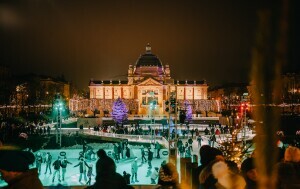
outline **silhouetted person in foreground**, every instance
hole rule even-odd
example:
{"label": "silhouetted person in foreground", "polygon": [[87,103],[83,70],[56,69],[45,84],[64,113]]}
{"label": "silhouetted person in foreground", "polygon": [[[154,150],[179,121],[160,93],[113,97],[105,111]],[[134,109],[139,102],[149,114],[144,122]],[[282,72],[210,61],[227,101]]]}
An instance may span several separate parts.
{"label": "silhouetted person in foreground", "polygon": [[179,175],[177,171],[175,166],[171,163],[168,163],[164,165],[163,164],[159,171],[159,173],[158,184],[160,185],[160,189],[171,189],[169,188],[176,189],[180,189],[179,180]]}
{"label": "silhouetted person in foreground", "polygon": [[256,168],[254,162],[254,158],[248,158],[244,160],[241,165],[241,171],[244,178],[246,182],[246,189],[257,189],[257,181],[258,177]]}
{"label": "silhouetted person in foreground", "polygon": [[17,147],[10,147],[4,146],[0,147],[0,172],[4,181],[9,185],[3,188],[12,189],[16,189],[20,188],[25,189],[43,189],[42,183],[41,182],[38,177],[38,173],[36,168],[32,169],[29,169],[29,165],[33,163],[35,159],[34,155],[30,152],[26,151],[22,151],[16,148]]}
{"label": "silhouetted person in foreground", "polygon": [[100,149],[97,153],[97,154],[99,158],[96,164],[96,181],[93,186],[86,187],[89,189],[107,189],[105,188],[114,189],[121,189],[134,188],[129,185],[127,185],[125,180],[123,176],[116,172],[116,167],[115,162],[111,158],[107,156],[106,152],[102,149]]}
{"label": "silhouetted person in foreground", "polygon": [[203,145],[200,149],[199,154],[201,158],[200,160],[201,164],[200,166],[193,170],[193,186],[197,186],[192,188],[209,188],[209,186],[214,186],[214,184],[218,181],[211,175],[207,176],[207,179],[204,180],[206,181],[200,184],[199,179],[200,174],[205,167],[209,165],[209,163],[215,160],[216,156],[221,155],[222,155],[222,152],[219,150],[215,148],[213,148],[208,145]]}
{"label": "silhouetted person in foreground", "polygon": [[283,161],[279,163],[275,166],[278,170],[277,181],[277,185],[279,189],[299,189],[300,187],[300,149],[296,147],[289,146],[285,151]]}

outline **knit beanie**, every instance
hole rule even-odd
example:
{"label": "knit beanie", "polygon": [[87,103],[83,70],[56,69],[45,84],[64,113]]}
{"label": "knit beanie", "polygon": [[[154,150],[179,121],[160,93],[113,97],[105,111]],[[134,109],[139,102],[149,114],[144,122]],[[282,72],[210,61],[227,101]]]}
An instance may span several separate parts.
{"label": "knit beanie", "polygon": [[0,147],[0,169],[6,170],[7,171],[24,172],[28,170],[29,170],[29,165],[34,163],[35,158],[34,156],[31,152],[18,150],[12,149],[14,150],[5,149],[1,149]]}
{"label": "knit beanie", "polygon": [[256,168],[255,167],[254,162],[254,158],[248,158],[246,159],[245,159],[241,165],[241,171],[244,173],[246,173],[252,169]]}

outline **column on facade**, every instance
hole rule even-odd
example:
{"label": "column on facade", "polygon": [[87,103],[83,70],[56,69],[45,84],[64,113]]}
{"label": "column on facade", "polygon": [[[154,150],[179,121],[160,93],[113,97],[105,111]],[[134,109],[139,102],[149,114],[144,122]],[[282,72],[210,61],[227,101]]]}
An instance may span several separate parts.
{"label": "column on facade", "polygon": [[186,100],[186,87],[184,87],[184,96],[183,100]]}
{"label": "column on facade", "polygon": [[124,97],[123,96],[123,87],[121,87],[121,91],[119,92],[121,92],[120,96],[123,100]]}

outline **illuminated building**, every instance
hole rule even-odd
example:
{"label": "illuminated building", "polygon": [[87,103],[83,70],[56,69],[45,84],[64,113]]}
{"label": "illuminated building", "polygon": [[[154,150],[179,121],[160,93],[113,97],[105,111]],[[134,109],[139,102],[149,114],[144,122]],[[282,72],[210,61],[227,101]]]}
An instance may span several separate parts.
{"label": "illuminated building", "polygon": [[[148,114],[149,108],[149,104],[155,102],[155,114],[164,114],[165,106],[165,101],[168,100],[170,94],[176,91],[177,100],[179,105],[188,100],[193,106],[194,111],[206,110],[203,104],[208,104],[207,95],[207,90],[208,86],[205,80],[201,81],[182,81],[171,79],[170,65],[163,65],[160,59],[152,53],[149,43],[146,47],[146,52],[139,57],[134,65],[129,65],[127,80],[123,81],[119,80],[115,81],[111,80],[95,80],[91,79],[89,84],[90,94],[90,100],[89,107],[91,110],[96,109],[102,111],[106,110],[110,112],[113,101],[119,97],[124,100],[131,114]],[[75,101],[70,100],[70,109],[74,111],[76,108]],[[210,102],[211,109],[215,109],[217,107],[214,102]]]}

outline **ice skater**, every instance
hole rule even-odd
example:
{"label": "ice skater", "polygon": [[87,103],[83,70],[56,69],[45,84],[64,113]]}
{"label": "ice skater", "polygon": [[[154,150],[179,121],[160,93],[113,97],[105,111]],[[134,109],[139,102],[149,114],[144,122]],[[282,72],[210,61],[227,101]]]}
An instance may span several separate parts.
{"label": "ice skater", "polygon": [[142,157],[141,160],[142,158],[142,163],[144,163],[144,161],[147,162],[147,158],[146,160],[145,155],[144,147],[141,148],[141,153]]}
{"label": "ice skater", "polygon": [[[134,158],[136,159],[132,162],[131,166],[132,174],[131,183],[139,182],[137,179],[137,170],[138,172],[137,158]],[[135,177],[135,181],[134,179]]]}
{"label": "ice skater", "polygon": [[201,144],[203,140],[200,134],[197,138],[198,145],[199,149],[202,145]]}
{"label": "ice skater", "polygon": [[152,153],[150,146],[148,149],[148,165],[149,165],[148,169],[151,169],[152,167],[153,151]]}
{"label": "ice skater", "polygon": [[55,180],[55,177],[57,173],[58,175],[58,181],[61,182],[60,177],[60,170],[61,164],[60,157],[59,155],[57,160],[53,162],[54,172],[52,182],[56,181]]}
{"label": "ice skater", "polygon": [[91,185],[91,177],[94,176],[93,171],[93,164],[90,163],[88,166],[88,169],[87,174],[88,180],[86,184],[87,185]]}
{"label": "ice skater", "polygon": [[126,184],[130,184],[130,181],[131,175],[125,171],[123,171],[123,176],[126,182]]}
{"label": "ice skater", "polygon": [[36,162],[36,167],[38,170],[38,174],[41,174],[41,165],[43,161],[43,159],[40,152],[39,151],[36,155],[35,160],[36,160],[35,164]]}
{"label": "ice skater", "polygon": [[66,172],[67,164],[73,164],[67,160],[66,156],[63,157],[65,158],[61,161],[62,173],[62,180],[64,181],[65,176]]}
{"label": "ice skater", "polygon": [[157,184],[157,182],[156,181],[159,175],[158,171],[159,173],[159,169],[160,168],[156,167],[155,168],[151,175],[151,184]]}
{"label": "ice skater", "polygon": [[79,163],[73,167],[77,167],[79,166],[80,177],[79,178],[79,182],[81,182],[82,178],[82,176],[84,176],[84,180],[87,182],[86,167],[89,167],[87,163],[84,161],[84,158],[81,158]]}
{"label": "ice skater", "polygon": [[46,167],[44,175],[45,173],[46,175],[49,168],[50,174],[52,174],[51,167],[52,159],[52,155],[48,152],[46,154],[45,161]]}

